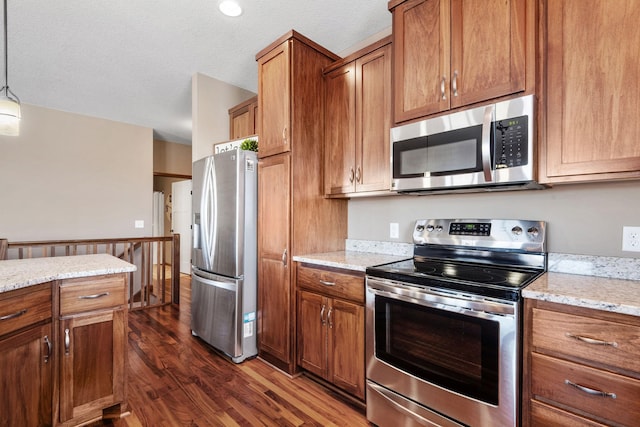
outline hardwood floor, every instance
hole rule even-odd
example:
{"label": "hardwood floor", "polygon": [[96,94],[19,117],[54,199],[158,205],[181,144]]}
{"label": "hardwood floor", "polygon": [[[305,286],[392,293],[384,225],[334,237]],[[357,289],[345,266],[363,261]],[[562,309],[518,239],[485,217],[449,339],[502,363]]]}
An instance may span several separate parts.
{"label": "hardwood floor", "polygon": [[362,410],[348,404],[306,376],[291,378],[259,359],[248,360],[240,364],[235,364],[223,358],[200,340],[190,334],[190,276],[182,276],[181,281],[181,305],[129,312],[128,380],[128,403],[132,414],[120,420],[99,422],[93,425],[110,425],[126,427],[141,426],[355,426],[369,426]]}

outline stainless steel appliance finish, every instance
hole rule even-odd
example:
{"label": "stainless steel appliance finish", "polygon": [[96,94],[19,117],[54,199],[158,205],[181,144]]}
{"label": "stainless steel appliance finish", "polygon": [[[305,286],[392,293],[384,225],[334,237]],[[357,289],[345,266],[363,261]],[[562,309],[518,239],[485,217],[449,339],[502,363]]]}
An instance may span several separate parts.
{"label": "stainless steel appliance finish", "polygon": [[519,189],[537,189],[544,188],[535,181],[535,136],[534,95],[522,97],[478,107],[392,128],[391,133],[391,189],[400,192],[460,192]]}
{"label": "stainless steel appliance finish", "polygon": [[546,223],[537,221],[468,219],[464,220],[418,220],[414,228],[414,257],[408,260],[367,268],[366,317],[367,397],[367,419],[380,427],[437,425],[454,426],[518,426],[520,421],[521,345],[521,290],[546,270]]}
{"label": "stainless steel appliance finish", "polygon": [[224,353],[237,363],[257,354],[256,328],[257,282],[257,153],[241,150],[231,150],[193,162],[192,183],[193,240],[192,257],[192,316],[191,325],[192,333]]}

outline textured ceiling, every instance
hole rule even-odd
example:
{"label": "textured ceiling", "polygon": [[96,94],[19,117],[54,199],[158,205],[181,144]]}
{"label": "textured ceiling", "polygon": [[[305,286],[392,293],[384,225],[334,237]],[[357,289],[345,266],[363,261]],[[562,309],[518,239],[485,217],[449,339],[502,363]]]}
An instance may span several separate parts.
{"label": "textured ceiling", "polygon": [[387,8],[387,0],[239,0],[244,9],[243,15],[237,18],[224,17],[217,9],[217,0],[8,0],[9,86],[24,103],[154,128],[155,138],[184,143],[191,143],[191,77],[198,72],[257,93],[257,69],[255,54],[292,28],[337,54],[392,26],[391,15]]}

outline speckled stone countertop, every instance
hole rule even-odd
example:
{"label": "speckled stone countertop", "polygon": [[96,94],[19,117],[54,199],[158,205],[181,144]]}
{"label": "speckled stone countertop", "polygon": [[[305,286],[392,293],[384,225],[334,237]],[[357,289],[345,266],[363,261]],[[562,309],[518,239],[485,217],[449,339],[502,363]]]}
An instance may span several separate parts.
{"label": "speckled stone countertop", "polygon": [[90,255],[50,257],[15,260],[0,260],[0,293],[22,288],[50,281],[71,278],[130,272],[135,271],[137,266],[107,254],[94,254]]}
{"label": "speckled stone countertop", "polygon": [[626,280],[582,275],[548,272],[543,275],[525,288],[522,294],[525,298],[535,299],[625,314],[640,316],[640,281],[634,280]]}
{"label": "speckled stone countertop", "polygon": [[300,256],[294,256],[292,260],[316,265],[332,267],[364,272],[368,266],[378,265],[397,261],[409,258],[405,256],[392,255],[354,251],[338,251],[334,252],[323,253]]}

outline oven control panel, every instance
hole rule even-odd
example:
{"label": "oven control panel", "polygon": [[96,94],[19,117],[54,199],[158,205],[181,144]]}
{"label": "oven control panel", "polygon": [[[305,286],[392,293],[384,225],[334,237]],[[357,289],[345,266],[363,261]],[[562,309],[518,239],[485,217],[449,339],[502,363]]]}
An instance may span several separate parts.
{"label": "oven control panel", "polygon": [[512,250],[522,250],[528,252],[546,252],[546,223],[542,221],[496,219],[429,219],[416,221],[413,234],[414,244],[421,245],[425,244],[455,246],[470,248],[486,248]]}

